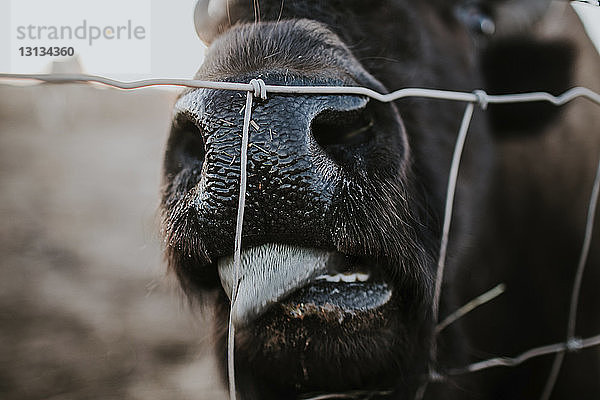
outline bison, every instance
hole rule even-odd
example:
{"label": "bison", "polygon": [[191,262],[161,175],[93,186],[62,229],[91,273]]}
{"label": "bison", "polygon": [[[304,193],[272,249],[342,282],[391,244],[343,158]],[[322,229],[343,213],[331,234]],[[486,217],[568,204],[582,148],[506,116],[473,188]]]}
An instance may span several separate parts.
{"label": "bison", "polygon": [[[433,368],[439,374],[494,355],[514,355],[535,346],[564,341],[571,288],[584,230],[586,209],[600,147],[600,111],[581,99],[561,109],[548,104],[496,105],[475,112],[460,169],[440,311],[441,318],[498,283],[506,283],[506,294],[447,328],[436,339],[438,358],[430,360],[435,323],[432,313],[435,276],[452,151],[465,106],[458,102],[413,98],[389,104],[354,95],[304,95],[270,94],[267,100],[254,102],[248,159],[247,189],[236,329],[236,379],[240,399],[292,399],[312,397],[413,399]],[[543,0],[320,1],[316,0],[199,0],[195,17],[198,34],[210,46],[197,79],[246,83],[255,77],[276,85],[364,86],[382,93],[407,86],[471,92],[477,88],[496,94],[545,90],[557,95],[576,84],[600,90],[599,57],[568,3]],[[192,88],[180,94],[165,155],[162,209],[166,259],[190,298],[215,309],[219,353],[225,380],[225,335],[233,283],[232,260],[239,190],[241,127],[244,97],[238,92]],[[526,399],[539,397],[550,371],[552,357],[534,359],[518,367],[447,377],[429,385],[426,399]],[[598,398],[600,394],[600,356],[591,349],[567,355],[552,398]],[[600,333],[599,298],[594,292],[600,269],[589,268],[584,282],[577,324],[578,337]],[[600,263],[600,246],[592,246],[588,265]]]}

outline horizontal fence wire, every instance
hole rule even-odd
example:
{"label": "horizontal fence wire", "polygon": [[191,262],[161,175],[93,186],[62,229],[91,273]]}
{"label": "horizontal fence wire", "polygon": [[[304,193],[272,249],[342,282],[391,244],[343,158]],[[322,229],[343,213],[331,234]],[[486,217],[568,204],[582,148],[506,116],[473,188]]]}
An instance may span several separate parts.
{"label": "horizontal fence wire", "polygon": [[[471,364],[465,367],[450,369],[446,372],[446,376],[452,376],[475,372],[496,367],[515,367],[531,359],[545,355],[555,354],[563,352],[573,352],[591,347],[600,345],[600,335],[596,335],[591,337],[583,339],[575,338],[568,342],[552,344],[531,349],[515,357],[497,357]],[[440,379],[443,380],[443,375]]]}
{"label": "horizontal fence wire", "polygon": [[[457,138],[449,176],[444,221],[444,226],[439,255],[434,298],[432,309],[436,324],[430,350],[430,363],[429,372],[414,397],[419,400],[424,396],[428,383],[443,381],[450,377],[497,367],[515,367],[532,358],[552,354],[557,355],[553,369],[550,374],[542,399],[549,397],[565,353],[600,345],[600,335],[582,339],[575,337],[575,321],[580,285],[589,250],[600,183],[600,160],[598,166],[588,210],[584,239],[572,292],[566,341],[531,349],[515,357],[498,357],[478,362],[459,368],[454,368],[441,373],[433,369],[437,358],[436,339],[439,332],[462,317],[475,308],[493,299],[504,291],[504,286],[499,286],[471,301],[438,323],[438,310],[445,265],[445,257],[452,215],[452,211],[462,152],[473,113],[473,103],[485,110],[489,104],[498,104],[538,102],[547,102],[560,106],[582,97],[600,105],[600,94],[583,87],[575,87],[557,96],[544,92],[492,95],[478,89],[472,93],[420,88],[405,88],[385,94],[364,87],[342,86],[291,86],[269,85],[260,79],[254,79],[249,83],[221,82],[179,79],[153,79],[125,82],[99,76],[80,74],[10,74],[0,73],[0,80],[31,80],[49,83],[95,83],[121,89],[137,89],[159,86],[198,88],[247,92],[247,104],[244,115],[240,171],[240,194],[235,239],[235,281],[239,283],[239,261],[241,257],[241,244],[247,161],[244,157],[244,147],[248,146],[248,126],[251,121],[251,106],[253,97],[267,98],[268,94],[337,95],[354,95],[365,96],[381,102],[390,102],[406,98],[424,98],[468,103]],[[230,400],[236,400],[234,357],[234,328],[231,317],[235,311],[236,288],[234,284],[231,304],[228,337],[228,370]],[[366,398],[388,392],[366,392],[332,393],[318,395],[311,400],[342,398],[351,399]]]}
{"label": "horizontal fence wire", "polygon": [[[471,93],[432,89],[414,88],[405,88],[386,94],[382,94],[366,87],[343,86],[292,86],[270,85],[266,84],[264,88],[268,93],[283,94],[348,95],[359,95],[368,97],[381,102],[389,102],[405,98],[416,97],[443,100],[478,103],[484,107],[488,104],[496,104],[538,102],[542,101],[551,103],[558,106],[563,105],[579,97],[586,98],[600,105],[600,94],[583,87],[575,87],[558,96],[545,92],[539,92],[499,95],[491,95],[482,90],[478,90]],[[0,80],[32,80],[50,83],[97,83],[121,89],[136,89],[160,86],[168,86],[225,90],[242,92],[255,91],[256,86],[249,83],[220,82],[182,79],[153,79],[125,82],[99,76],[80,74],[12,74],[0,73]]]}

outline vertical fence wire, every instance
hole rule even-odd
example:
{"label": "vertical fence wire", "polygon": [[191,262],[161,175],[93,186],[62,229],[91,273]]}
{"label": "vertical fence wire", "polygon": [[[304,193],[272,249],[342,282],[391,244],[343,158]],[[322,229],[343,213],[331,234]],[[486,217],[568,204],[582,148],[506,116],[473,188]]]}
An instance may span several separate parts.
{"label": "vertical fence wire", "polygon": [[[589,202],[584,238],[572,290],[569,313],[566,340],[567,344],[573,341],[575,337],[576,320],[582,280],[589,253],[590,248],[596,210],[597,206],[600,187],[600,161],[599,159],[592,191]],[[540,400],[548,400],[553,390],[565,356],[565,351],[560,351],[555,357],[550,374]]]}
{"label": "vertical fence wire", "polygon": [[[474,109],[474,103],[468,103],[465,110],[457,138],[454,149],[448,181],[444,214],[443,226],[435,283],[435,288],[432,306],[433,322],[437,325],[439,317],[439,310],[443,279],[444,275],[449,235],[453,213],[453,206],[455,198],[458,176],[463,150]],[[431,356],[435,360],[436,351],[435,336],[431,348]]]}
{"label": "vertical fence wire", "polygon": [[[437,266],[434,294],[432,305],[432,311],[434,326],[437,326],[439,317],[439,309],[446,259],[448,245],[449,233],[451,225],[453,212],[453,206],[455,198],[459,169],[465,142],[474,110],[474,103],[469,102],[466,107],[456,141],[449,174],[448,181],[441,242]],[[429,353],[430,364],[429,369],[429,379],[425,380],[416,392],[415,399],[420,400],[423,398],[432,375],[435,373],[435,363],[437,359],[437,336],[438,331],[434,330],[432,334]]]}
{"label": "vertical fence wire", "polygon": [[232,285],[232,291],[228,327],[227,356],[229,392],[230,400],[236,400],[235,361],[235,333],[234,316],[236,312],[236,304],[240,279],[241,257],[242,234],[245,205],[245,201],[247,181],[247,153],[249,141],[249,128],[252,110],[253,99],[254,95],[252,91],[248,91],[246,98],[240,154],[240,179],[238,204],[234,248],[234,285]]}

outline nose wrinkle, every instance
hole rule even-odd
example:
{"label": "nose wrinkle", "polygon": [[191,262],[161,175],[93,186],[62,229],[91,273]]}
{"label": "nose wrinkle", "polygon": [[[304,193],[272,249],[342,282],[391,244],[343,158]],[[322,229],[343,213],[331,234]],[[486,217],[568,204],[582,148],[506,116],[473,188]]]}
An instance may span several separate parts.
{"label": "nose wrinkle", "polygon": [[[242,140],[241,117],[248,110],[248,135],[245,209],[244,246],[252,246],[270,242],[291,243],[307,247],[329,247],[333,245],[326,219],[339,183],[339,167],[328,156],[311,135],[311,121],[325,109],[340,110],[362,108],[367,100],[359,96],[327,96],[319,95],[291,96],[283,94],[270,95],[267,101],[256,101],[252,87],[253,106],[247,110],[238,93],[204,89],[188,92],[176,103],[178,111],[193,115],[203,137],[206,151],[201,173],[191,201],[195,215],[204,228],[201,234],[207,253],[216,257],[231,252],[232,244],[228,239],[234,234],[240,175],[240,144]],[[261,87],[257,86],[256,90],[260,96]]]}
{"label": "nose wrinkle", "polygon": [[[247,201],[246,208],[249,230],[244,229],[244,234],[260,234],[261,232],[276,231],[292,218],[305,218],[305,209],[308,205],[306,199],[311,197],[315,198],[324,191],[313,186],[319,186],[311,155],[309,139],[309,125],[311,114],[305,106],[306,102],[294,104],[298,101],[281,97],[277,99],[270,99],[268,104],[260,102],[250,113],[248,125],[247,168]],[[209,128],[205,130],[207,147],[206,164],[206,174],[203,174],[198,197],[198,208],[211,213],[227,214],[232,219],[234,199],[238,188],[240,152],[240,136],[238,106],[234,111],[230,105],[227,113],[219,100],[206,111],[209,116],[203,124]],[[236,121],[237,125],[232,125],[229,121]]]}

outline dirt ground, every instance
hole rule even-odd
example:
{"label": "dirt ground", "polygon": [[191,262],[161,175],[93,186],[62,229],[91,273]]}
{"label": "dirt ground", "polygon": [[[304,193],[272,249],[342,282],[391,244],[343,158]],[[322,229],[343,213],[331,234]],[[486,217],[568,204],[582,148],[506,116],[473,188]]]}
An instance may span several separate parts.
{"label": "dirt ground", "polygon": [[171,279],[167,277],[161,255],[157,210],[162,152],[168,131],[173,93],[154,89],[129,92],[78,85],[61,86],[44,85],[28,87],[0,86],[0,396],[4,400],[20,399],[221,399],[226,397],[216,372],[208,319],[191,310]]}

